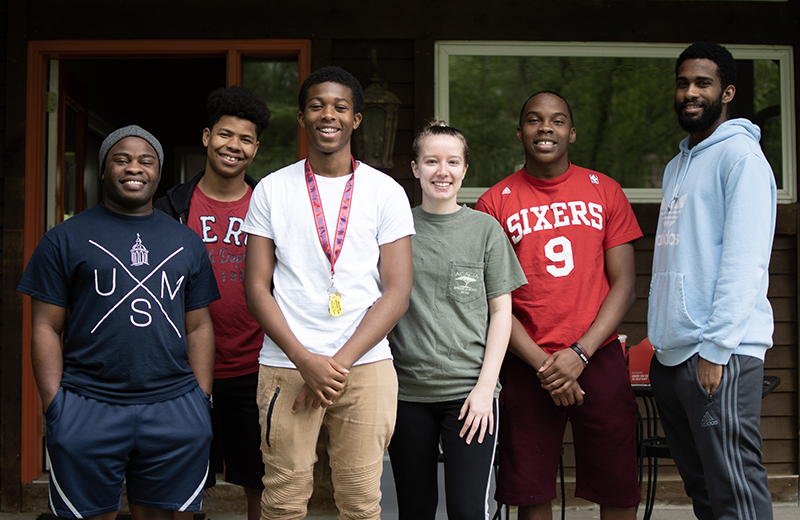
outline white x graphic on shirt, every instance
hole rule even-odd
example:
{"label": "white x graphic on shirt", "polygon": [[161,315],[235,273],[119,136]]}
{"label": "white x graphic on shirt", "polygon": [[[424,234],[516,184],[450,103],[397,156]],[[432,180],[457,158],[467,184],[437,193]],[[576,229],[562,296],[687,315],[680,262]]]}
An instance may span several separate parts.
{"label": "white x graphic on shirt", "polygon": [[138,284],[125,295],[104,315],[91,331],[92,334],[102,323],[111,314],[140,287],[144,289],[154,300],[167,320],[176,332],[179,338],[182,337],[177,327],[171,319],[161,304],[159,299],[143,284],[167,262],[183,250],[185,248],[181,247],[168,256],[160,263],[144,278],[140,282],[119,259],[112,253],[97,243],[92,240],[88,242],[107,254],[118,263],[131,278]]}

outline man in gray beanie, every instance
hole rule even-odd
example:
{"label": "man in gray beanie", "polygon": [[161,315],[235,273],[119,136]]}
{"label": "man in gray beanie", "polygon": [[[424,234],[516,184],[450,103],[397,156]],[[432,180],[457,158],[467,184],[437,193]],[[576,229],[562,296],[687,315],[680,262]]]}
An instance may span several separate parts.
{"label": "man in gray beanie", "polygon": [[123,481],[127,481],[127,498],[134,520],[171,520],[174,511],[199,511],[211,439],[210,408],[214,361],[214,332],[207,306],[220,297],[206,250],[197,234],[151,206],[163,163],[163,150],[155,136],[135,125],[112,132],[102,144],[99,156],[104,203],[76,215],[48,231],[37,246],[17,289],[32,297],[32,363],[47,422],[47,455],[50,467],[50,508],[58,517],[113,519],[120,508]]}
{"label": "man in gray beanie", "polygon": [[144,140],[151,145],[157,155],[158,161],[158,168],[159,180],[161,175],[163,167],[163,150],[159,141],[150,133],[144,129],[136,125],[130,125],[125,127],[118,129],[108,135],[101,145],[99,156],[99,160],[101,175],[105,168],[106,163],[106,159],[111,148],[120,141],[127,137],[138,137]]}

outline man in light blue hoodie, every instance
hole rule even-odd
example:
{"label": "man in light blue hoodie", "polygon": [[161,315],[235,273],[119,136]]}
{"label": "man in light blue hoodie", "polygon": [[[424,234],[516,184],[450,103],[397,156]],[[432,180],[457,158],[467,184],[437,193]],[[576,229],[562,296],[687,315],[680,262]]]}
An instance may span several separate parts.
{"label": "man in light blue hoodie", "polygon": [[727,108],[735,94],[735,62],[729,51],[715,43],[701,42],[688,47],[677,60],[675,102],[679,123],[690,135],[680,143],[680,153],[667,165],[663,180],[663,195],[656,237],[648,317],[648,336],[655,349],[650,377],[670,449],[699,519],[772,519],[772,510],[766,470],[762,463],[760,426],[761,392],[764,354],[772,346],[773,318],[767,296],[769,263],[776,220],[776,188],[773,172],[760,147],[760,128],[745,119],[727,120]]}

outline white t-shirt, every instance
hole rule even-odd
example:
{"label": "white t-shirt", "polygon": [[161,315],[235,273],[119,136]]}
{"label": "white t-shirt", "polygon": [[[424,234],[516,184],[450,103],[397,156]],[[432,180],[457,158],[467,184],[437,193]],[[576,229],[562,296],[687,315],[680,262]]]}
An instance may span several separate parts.
{"label": "white t-shirt", "polygon": [[[328,289],[331,284],[331,266],[321,247],[305,182],[304,159],[269,175],[260,181],[253,193],[248,213],[242,228],[247,233],[272,239],[275,245],[276,262],[273,277],[273,294],[290,328],[299,341],[312,353],[333,356],[352,335],[368,310],[382,294],[378,265],[380,246],[414,234],[414,227],[408,199],[402,187],[389,176],[363,163],[357,163],[349,219],[343,246],[335,265],[334,283],[342,298],[343,315],[333,318],[328,311]],[[332,178],[316,176],[329,235],[334,237],[339,209],[346,182],[351,176]],[[275,367],[296,368],[277,345],[265,334],[259,358],[259,364]],[[356,364],[364,364],[392,358],[387,340],[383,338],[378,344],[364,355]]]}

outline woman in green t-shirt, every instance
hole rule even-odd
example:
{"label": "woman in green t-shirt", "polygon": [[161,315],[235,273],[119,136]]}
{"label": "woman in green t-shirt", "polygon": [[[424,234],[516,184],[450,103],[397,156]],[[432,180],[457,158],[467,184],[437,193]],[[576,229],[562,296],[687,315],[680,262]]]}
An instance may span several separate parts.
{"label": "woman in green t-shirt", "polygon": [[398,498],[400,520],[422,520],[435,518],[438,498],[437,467],[440,444],[445,464],[445,488],[448,517],[452,519],[485,519],[488,515],[488,493],[496,440],[498,377],[511,332],[511,291],[525,284],[526,280],[507,237],[495,219],[457,203],[457,196],[468,167],[468,145],[461,131],[435,120],[416,136],[413,146],[412,168],[422,187],[422,204],[413,209],[416,233],[412,238],[414,269],[414,281],[408,311],[395,327],[391,342],[399,384],[397,422],[389,450]]}

